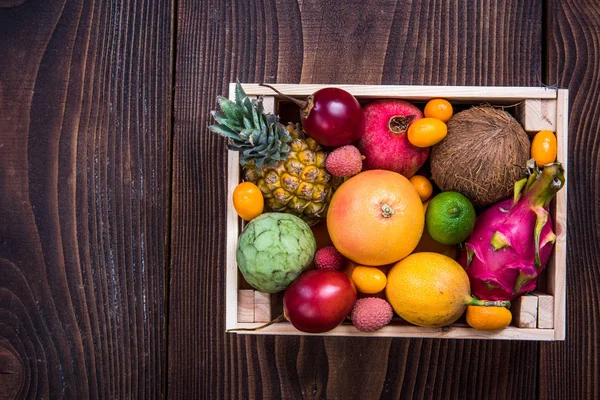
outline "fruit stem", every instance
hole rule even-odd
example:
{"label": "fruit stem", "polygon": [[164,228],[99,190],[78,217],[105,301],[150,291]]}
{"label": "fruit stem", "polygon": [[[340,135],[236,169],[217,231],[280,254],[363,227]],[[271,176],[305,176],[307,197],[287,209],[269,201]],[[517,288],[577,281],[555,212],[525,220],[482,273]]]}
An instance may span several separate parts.
{"label": "fruit stem", "polygon": [[559,161],[551,164],[546,165],[540,173],[534,173],[529,179],[525,188],[523,200],[529,202],[530,205],[547,208],[551,200],[554,196],[563,186],[565,182],[564,169]]}
{"label": "fruit stem", "polygon": [[387,204],[383,204],[381,207],[382,212],[382,216],[385,218],[390,218],[394,213],[395,212],[393,208]]}
{"label": "fruit stem", "polygon": [[273,324],[285,321],[287,320],[284,314],[283,313],[273,320],[263,325],[253,328],[244,328],[232,329],[227,332],[248,331],[256,331],[267,327]]}
{"label": "fruit stem", "polygon": [[485,306],[506,307],[510,307],[511,303],[507,299],[506,301],[502,300],[491,301],[485,300],[481,300],[474,298],[470,298],[467,303],[468,305],[479,306]]}
{"label": "fruit stem", "polygon": [[309,102],[296,99],[282,93],[270,85],[262,83],[258,85],[261,86],[269,88],[278,94],[286,99],[291,101],[298,106],[303,110],[308,108],[309,106]]}

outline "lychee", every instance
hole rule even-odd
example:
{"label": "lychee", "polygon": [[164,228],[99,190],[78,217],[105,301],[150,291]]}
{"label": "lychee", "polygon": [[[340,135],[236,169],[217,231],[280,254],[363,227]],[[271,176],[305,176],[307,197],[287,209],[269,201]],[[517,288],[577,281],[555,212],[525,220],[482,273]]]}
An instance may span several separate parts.
{"label": "lychee", "polygon": [[358,174],[362,169],[362,162],[363,158],[359,150],[354,145],[347,145],[338,148],[329,154],[326,160],[326,169],[333,175],[339,177],[349,177]]}
{"label": "lychee", "polygon": [[373,332],[378,330],[389,324],[393,315],[393,311],[391,305],[385,300],[380,298],[371,297],[367,298],[363,298],[356,301],[351,316],[352,323],[360,332]]}
{"label": "lychee", "polygon": [[314,261],[316,268],[320,269],[335,270],[339,270],[343,269],[344,263],[344,258],[338,250],[333,246],[328,246],[318,250],[315,255]]}

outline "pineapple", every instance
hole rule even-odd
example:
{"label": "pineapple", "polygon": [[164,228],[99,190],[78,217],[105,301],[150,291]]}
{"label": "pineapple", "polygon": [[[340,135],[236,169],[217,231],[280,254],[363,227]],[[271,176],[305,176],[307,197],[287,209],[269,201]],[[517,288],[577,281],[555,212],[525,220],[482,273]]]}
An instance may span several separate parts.
{"label": "pineapple", "polygon": [[235,102],[219,96],[218,101],[222,111],[213,111],[212,114],[217,124],[210,126],[210,130],[228,138],[228,149],[240,152],[240,163],[244,169],[245,180],[255,183],[263,193],[267,210],[290,213],[300,217],[310,225],[314,225],[325,215],[334,190],[342,183],[342,179],[333,176],[326,171],[325,164],[327,154],[319,144],[305,134],[299,124],[290,124],[283,126],[276,115],[264,112],[261,99],[250,100],[242,89],[241,84],[236,84]]}

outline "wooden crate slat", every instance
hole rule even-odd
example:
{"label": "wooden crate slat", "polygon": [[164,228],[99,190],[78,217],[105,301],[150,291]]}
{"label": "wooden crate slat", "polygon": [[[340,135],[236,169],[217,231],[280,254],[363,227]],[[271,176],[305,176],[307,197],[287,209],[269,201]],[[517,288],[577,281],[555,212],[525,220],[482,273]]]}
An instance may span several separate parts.
{"label": "wooden crate slat", "polygon": [[554,218],[554,229],[556,236],[556,242],[552,262],[548,264],[547,281],[547,289],[548,293],[554,295],[554,328],[556,336],[555,340],[564,340],[565,336],[566,314],[566,260],[567,230],[567,209],[568,175],[567,171],[568,163],[568,90],[562,89],[558,91],[557,108],[557,159],[562,162],[565,169],[565,179],[567,179],[565,185],[556,195],[555,201],[556,207],[556,212]]}
{"label": "wooden crate slat", "polygon": [[[278,335],[321,336],[383,337],[422,338],[467,339],[488,339],[550,341],[554,340],[554,329],[522,329],[510,326],[500,331],[481,331],[473,329],[465,325],[459,326],[455,325],[444,328],[427,328],[405,325],[389,325],[378,331],[370,333],[360,332],[352,324],[342,324],[333,330],[319,334],[311,334],[299,331],[290,323],[285,322],[271,325],[255,331],[245,331],[236,333],[263,335],[263,334]],[[237,327],[246,329],[260,327],[263,323],[240,323]]]}
{"label": "wooden crate slat", "polygon": [[[228,192],[227,199],[227,250],[226,259],[226,308],[225,325],[227,330],[237,328],[238,318],[238,271],[236,259],[236,250],[238,237],[240,230],[237,212],[236,212],[231,199],[236,186],[240,182],[239,152],[228,150],[228,181],[227,188]],[[234,99],[235,93],[235,83],[229,84],[229,97]]]}
{"label": "wooden crate slat", "polygon": [[[272,84],[272,86],[284,94],[291,96],[305,97],[320,89],[328,87],[335,87],[343,89],[356,96],[366,99],[385,97],[391,98],[395,97],[411,100],[426,100],[441,97],[450,100],[475,101],[520,101],[524,99],[557,99],[556,89],[529,87],[500,87],[478,86],[429,86],[407,85],[354,85],[334,84],[330,85],[300,84]],[[253,96],[271,96],[275,93],[269,88],[253,83],[243,83],[242,85],[246,93]]]}

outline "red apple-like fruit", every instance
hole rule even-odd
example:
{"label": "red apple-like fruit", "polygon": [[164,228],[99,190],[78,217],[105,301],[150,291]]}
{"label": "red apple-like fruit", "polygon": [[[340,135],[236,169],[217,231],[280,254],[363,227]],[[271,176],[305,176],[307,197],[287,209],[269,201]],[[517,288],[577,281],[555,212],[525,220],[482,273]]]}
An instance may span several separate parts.
{"label": "red apple-like fruit", "polygon": [[308,96],[305,101],[300,100],[284,95],[272,86],[265,84],[260,85],[270,88],[281,96],[293,102],[300,107],[301,124],[306,133],[318,143],[330,147],[338,147],[352,143],[360,138],[364,130],[364,116],[360,103],[352,94],[340,88],[328,87],[321,89]]}
{"label": "red apple-like fruit", "polygon": [[285,316],[298,330],[310,333],[322,333],[333,329],[341,323],[351,312],[357,297],[356,288],[350,279],[342,272],[331,270],[311,270],[302,274],[289,286],[284,295],[283,303]]}
{"label": "red apple-like fruit", "polygon": [[358,147],[361,153],[365,158],[363,162],[363,170],[376,169],[390,170],[401,174],[408,178],[412,177],[426,161],[430,152],[430,147],[420,148],[413,145],[409,142],[407,133],[409,125],[413,122],[423,117],[422,112],[414,105],[406,101],[394,99],[390,100],[380,100],[371,102],[363,107],[365,118],[365,130],[358,143]]}

